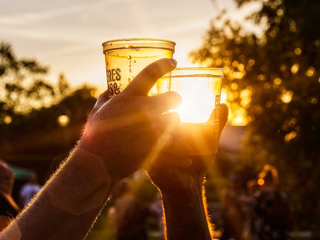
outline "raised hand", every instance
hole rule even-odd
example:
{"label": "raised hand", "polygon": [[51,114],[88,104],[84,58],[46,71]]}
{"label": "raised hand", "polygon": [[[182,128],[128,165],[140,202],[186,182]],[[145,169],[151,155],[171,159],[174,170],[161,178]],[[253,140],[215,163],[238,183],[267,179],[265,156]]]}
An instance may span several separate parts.
{"label": "raised hand", "polygon": [[[207,240],[212,239],[212,233],[211,226],[207,213],[203,190],[203,184],[205,173],[211,165],[215,156],[211,156],[209,160],[205,159],[206,165],[201,163],[204,159],[200,159],[189,155],[189,150],[187,145],[173,138],[172,144],[163,149],[156,159],[150,163],[147,169],[150,178],[153,182],[160,190],[162,195],[164,210],[165,227],[166,231],[165,233],[166,239],[182,240],[189,239],[200,239]],[[219,136],[227,121],[228,117],[228,108],[223,103],[220,107],[220,119],[219,123],[220,129]]]}
{"label": "raised hand", "polygon": [[[163,194],[175,194],[179,195],[184,194],[192,194],[192,190],[200,184],[202,185],[204,174],[211,165],[199,165],[199,159],[193,159],[193,157],[189,155],[189,147],[182,142],[173,138],[172,144],[167,147],[159,154],[157,159],[150,164],[147,169],[149,175],[154,184],[157,185]],[[220,128],[219,137],[228,119],[228,107],[224,104],[220,104],[220,120],[219,124]],[[210,160],[210,161],[214,161],[214,156],[212,156]]]}
{"label": "raised hand", "polygon": [[96,104],[89,116],[87,124],[84,131],[83,137],[79,144],[80,148],[102,158],[104,160],[111,178],[117,181],[129,175],[137,170],[145,160],[153,158],[162,147],[170,144],[172,140],[171,135],[162,131],[156,126],[155,122],[161,122],[161,126],[168,129],[168,126],[178,124],[173,114],[163,115],[161,114],[178,106],[181,102],[181,98],[176,92],[167,92],[156,96],[148,97],[148,92],[160,77],[176,68],[176,61],[172,59],[161,59],[151,64],[141,71],[122,93],[110,99],[108,97],[108,93],[104,92],[98,99]]}

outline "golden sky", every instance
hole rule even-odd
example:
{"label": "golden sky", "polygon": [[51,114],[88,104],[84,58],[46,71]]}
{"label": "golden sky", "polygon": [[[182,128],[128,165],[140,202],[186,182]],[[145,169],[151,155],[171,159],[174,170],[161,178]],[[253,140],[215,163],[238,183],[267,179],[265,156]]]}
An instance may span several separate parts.
{"label": "golden sky", "polygon": [[[223,9],[228,9],[229,15],[236,19],[241,19],[246,11],[238,11],[231,0],[217,0],[213,2],[209,0],[92,0],[57,0],[53,1],[41,0],[0,0],[0,40],[11,43],[16,54],[20,57],[36,58],[43,64],[50,66],[50,73],[47,78],[53,82],[57,80],[59,73],[63,72],[72,85],[76,86],[86,82],[90,83],[104,89],[106,85],[105,63],[101,43],[107,40],[113,39],[137,37],[159,38],[172,40],[177,43],[174,58],[178,60],[178,66],[185,66],[190,65],[187,60],[188,53],[201,45],[203,35],[210,25],[209,21]],[[260,7],[252,5],[250,9]]]}

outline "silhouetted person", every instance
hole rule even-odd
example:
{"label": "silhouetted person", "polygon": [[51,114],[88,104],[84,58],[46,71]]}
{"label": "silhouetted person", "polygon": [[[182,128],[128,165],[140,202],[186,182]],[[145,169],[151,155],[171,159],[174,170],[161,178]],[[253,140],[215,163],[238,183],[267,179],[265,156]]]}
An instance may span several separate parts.
{"label": "silhouetted person", "polygon": [[163,215],[163,211],[162,204],[163,204],[160,193],[157,193],[157,194],[154,200],[151,204],[149,208],[151,213],[154,217],[156,221],[159,228],[160,234],[160,238],[163,239],[164,239],[164,228]]}
{"label": "silhouetted person", "polygon": [[246,220],[247,230],[247,234],[250,234],[252,227],[251,217],[252,213],[252,208],[251,203],[252,199],[260,193],[258,183],[256,179],[251,179],[253,180],[249,180],[246,185],[246,191],[247,189],[246,195],[244,200],[245,210]]}
{"label": "silhouetted person", "polygon": [[258,186],[257,180],[253,179],[251,181],[250,179],[247,183],[247,196],[251,198],[252,197],[257,193],[259,189],[259,184]]}
{"label": "silhouetted person", "polygon": [[278,183],[278,171],[272,166],[266,165],[263,170],[259,175],[259,180],[258,182],[261,186],[261,192],[253,197],[251,204],[252,209],[251,216],[251,232],[253,240],[283,240],[288,238],[288,231],[290,228],[290,211],[286,194],[277,190],[276,186]]}
{"label": "silhouetted person", "polygon": [[6,227],[10,224],[10,219],[11,219],[15,218],[20,210],[11,195],[14,183],[14,174],[10,168],[8,167],[6,163],[0,160],[0,232]]}
{"label": "silhouetted person", "polygon": [[230,187],[224,190],[223,194],[222,203],[222,208],[221,217],[223,221],[223,233],[220,240],[226,240],[232,238],[236,240],[241,240],[245,225],[245,215],[243,211],[243,204],[240,200],[239,187],[239,182],[236,176],[232,176],[230,180]]}
{"label": "silhouetted person", "polygon": [[149,214],[148,208],[140,201],[136,198],[132,192],[130,180],[125,179],[120,182],[115,190],[114,197],[116,198],[115,203],[113,208],[112,221],[116,229],[116,240],[148,240],[145,225],[146,219]]}
{"label": "silhouetted person", "polygon": [[29,178],[28,182],[22,186],[20,190],[19,195],[24,206],[26,206],[36,194],[40,191],[41,187],[37,182],[37,177],[36,173],[32,173]]}

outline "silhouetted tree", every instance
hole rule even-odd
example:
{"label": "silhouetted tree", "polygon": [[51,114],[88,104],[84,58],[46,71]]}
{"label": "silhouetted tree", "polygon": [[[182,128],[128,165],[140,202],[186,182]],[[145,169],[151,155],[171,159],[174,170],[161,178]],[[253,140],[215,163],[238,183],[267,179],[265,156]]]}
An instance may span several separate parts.
{"label": "silhouetted tree", "polygon": [[249,122],[247,136],[242,156],[238,166],[242,168],[254,167],[257,173],[266,162],[276,166],[280,173],[280,182],[282,189],[290,193],[290,198],[297,226],[303,229],[320,229],[320,195],[318,189],[318,183],[320,179],[320,109],[319,105],[320,87],[320,29],[317,25],[320,21],[320,3],[316,0],[235,0],[240,8],[251,2],[261,2],[261,10],[248,16],[247,20],[261,27],[261,32],[256,33],[250,32],[240,24],[225,18],[223,13],[215,19],[205,37],[203,45],[200,49],[191,53],[191,58],[195,61],[211,67],[223,67],[225,74],[224,88],[227,93],[227,99],[234,114],[242,114],[246,116]]}
{"label": "silhouetted tree", "polygon": [[58,78],[57,89],[57,93],[58,91],[59,96],[61,99],[67,96],[70,92],[71,91],[69,83],[66,78],[64,74],[60,74]]}
{"label": "silhouetted tree", "polygon": [[[34,154],[54,156],[70,150],[79,138],[81,134],[81,130],[86,121],[87,117],[95,102],[95,97],[96,88],[88,85],[84,85],[76,89],[71,89],[70,85],[63,74],[60,74],[56,85],[46,83],[42,78],[46,75],[48,67],[44,67],[35,60],[24,59],[20,60],[16,58],[10,44],[1,42],[0,47],[0,131],[0,156]],[[65,126],[60,125],[58,120],[60,115],[66,115],[69,121]]]}
{"label": "silhouetted tree", "polygon": [[52,85],[44,81],[43,76],[48,72],[48,67],[45,67],[40,64],[34,59],[18,59],[15,55],[10,44],[1,41],[0,46],[0,90],[1,94],[0,99],[0,112],[2,115],[14,112],[19,113],[25,113],[31,111],[32,108],[39,108],[44,105],[51,105],[55,93]]}

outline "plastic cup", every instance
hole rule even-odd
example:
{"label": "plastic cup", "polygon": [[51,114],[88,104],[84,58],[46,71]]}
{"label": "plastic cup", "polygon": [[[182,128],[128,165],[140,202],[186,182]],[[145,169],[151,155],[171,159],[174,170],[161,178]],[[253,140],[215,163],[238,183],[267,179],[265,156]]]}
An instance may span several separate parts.
{"label": "plastic cup", "polygon": [[[163,58],[172,58],[173,56],[175,44],[173,41],[159,39],[141,38],[134,38],[130,39],[122,39],[106,41],[102,44],[105,57],[109,97],[113,97],[123,91],[126,87],[134,78],[138,73],[148,65],[157,60]],[[151,95],[168,91],[170,87],[170,82],[168,76],[171,74],[167,74],[165,78],[160,78],[157,83],[148,94]]]}
{"label": "plastic cup", "polygon": [[214,156],[217,152],[218,146],[219,124],[219,112],[221,88],[221,84],[223,76],[223,70],[218,68],[178,68],[171,72],[171,81],[170,90],[179,93],[182,98],[182,104],[177,109],[172,110],[179,114],[181,119],[181,123],[177,134],[179,139],[189,145],[191,150],[191,157],[194,159],[200,159],[202,163],[211,164]]}

